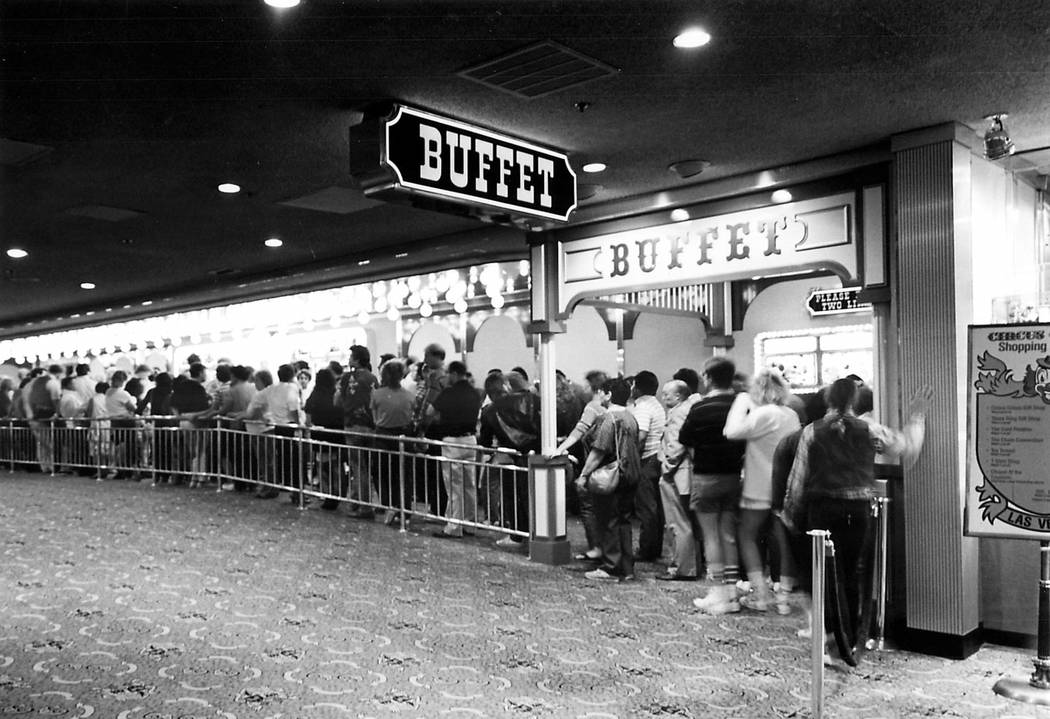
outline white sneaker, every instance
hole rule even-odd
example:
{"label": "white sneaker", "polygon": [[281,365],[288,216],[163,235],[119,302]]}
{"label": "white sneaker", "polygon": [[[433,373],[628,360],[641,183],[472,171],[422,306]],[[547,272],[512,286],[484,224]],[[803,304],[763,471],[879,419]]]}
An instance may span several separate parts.
{"label": "white sneaker", "polygon": [[619,581],[619,578],[610,574],[603,569],[599,568],[587,572],[583,575],[588,579],[598,581]]}
{"label": "white sneaker", "polygon": [[731,599],[731,600],[720,602],[706,608],[704,612],[714,615],[720,615],[732,613],[738,613],[742,610],[739,601],[735,599]]}
{"label": "white sneaker", "polygon": [[720,603],[723,599],[720,593],[721,591],[720,587],[712,587],[705,596],[693,599],[693,603],[696,608],[703,610],[710,606]]}
{"label": "white sneaker", "polygon": [[791,608],[789,600],[790,595],[787,591],[778,590],[774,595],[774,601],[777,614],[783,616],[791,615]]}
{"label": "white sneaker", "polygon": [[752,592],[753,588],[751,584],[748,580],[737,580],[735,587],[739,596],[747,595]]}

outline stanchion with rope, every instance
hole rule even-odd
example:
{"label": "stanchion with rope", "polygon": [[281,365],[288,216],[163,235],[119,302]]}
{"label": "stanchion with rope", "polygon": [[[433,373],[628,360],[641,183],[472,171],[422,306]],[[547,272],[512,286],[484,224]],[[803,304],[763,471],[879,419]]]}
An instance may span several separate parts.
{"label": "stanchion with rope", "polygon": [[995,693],[1008,698],[1039,705],[1050,705],[1050,542],[1040,541],[1040,574],[1039,587],[1037,657],[1033,660],[1034,671],[1027,680],[1005,677],[996,682],[992,689]]}
{"label": "stanchion with rope", "polygon": [[825,570],[825,557],[826,543],[830,543],[830,533],[825,530],[810,530],[806,533],[812,538],[812,606],[811,629],[811,665],[812,669],[811,688],[811,707],[813,719],[821,719],[823,712],[824,656],[825,634],[824,618]]}
{"label": "stanchion with rope", "polygon": [[866,646],[868,650],[883,651],[885,630],[888,571],[888,510],[891,500],[887,497],[877,497],[874,501],[874,508],[876,523],[876,554],[874,566],[875,576],[874,588],[875,614],[873,624],[873,636],[867,640]]}

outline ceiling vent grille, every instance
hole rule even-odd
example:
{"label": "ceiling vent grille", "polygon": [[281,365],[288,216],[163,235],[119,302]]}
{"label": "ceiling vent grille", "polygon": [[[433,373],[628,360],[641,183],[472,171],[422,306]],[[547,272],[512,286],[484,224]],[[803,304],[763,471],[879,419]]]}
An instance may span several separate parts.
{"label": "ceiling vent grille", "polygon": [[619,69],[551,41],[544,41],[460,71],[459,75],[489,87],[504,91],[525,99],[537,98],[594,80],[619,73]]}

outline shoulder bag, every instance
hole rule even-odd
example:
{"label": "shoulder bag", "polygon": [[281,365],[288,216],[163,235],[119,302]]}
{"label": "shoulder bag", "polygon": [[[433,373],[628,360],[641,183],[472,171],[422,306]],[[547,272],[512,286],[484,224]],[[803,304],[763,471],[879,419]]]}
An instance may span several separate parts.
{"label": "shoulder bag", "polygon": [[614,493],[620,484],[620,425],[619,420],[610,418],[614,423],[614,442],[616,454],[615,460],[595,469],[588,477],[586,486],[589,491],[597,495],[608,495]]}

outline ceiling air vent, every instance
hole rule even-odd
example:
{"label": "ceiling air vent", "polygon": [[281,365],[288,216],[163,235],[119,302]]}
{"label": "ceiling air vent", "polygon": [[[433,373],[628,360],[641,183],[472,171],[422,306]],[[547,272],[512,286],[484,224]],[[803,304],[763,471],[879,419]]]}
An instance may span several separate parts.
{"label": "ceiling air vent", "polygon": [[619,73],[619,69],[577,52],[552,41],[544,41],[460,71],[459,75],[487,86],[504,91],[525,99],[536,98],[597,79]]}

